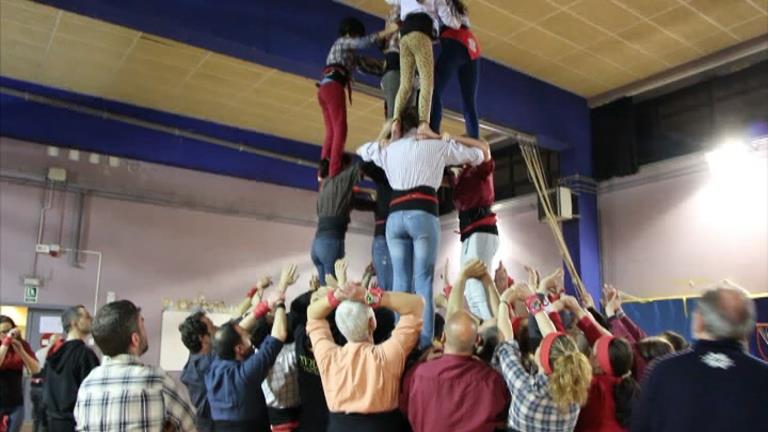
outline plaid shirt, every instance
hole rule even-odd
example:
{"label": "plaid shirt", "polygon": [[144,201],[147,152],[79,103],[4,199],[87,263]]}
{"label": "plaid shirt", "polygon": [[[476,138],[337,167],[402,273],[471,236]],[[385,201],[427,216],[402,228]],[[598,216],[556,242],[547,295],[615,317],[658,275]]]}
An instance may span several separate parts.
{"label": "plaid shirt", "polygon": [[542,374],[530,375],[521,364],[521,352],[516,341],[502,343],[498,346],[493,359],[494,366],[500,371],[506,382],[512,396],[508,419],[508,427],[523,432],[554,432],[573,431],[577,421],[580,408],[577,404],[572,404],[566,412],[561,411],[550,396],[548,385],[549,381],[547,376]]}
{"label": "plaid shirt", "polygon": [[344,66],[351,77],[355,69],[359,68],[361,71],[375,75],[380,73],[381,66],[376,66],[376,61],[363,57],[357,55],[356,50],[366,48],[374,44],[377,40],[377,34],[371,34],[363,37],[341,37],[336,40],[332,46],[326,60],[326,66],[333,65],[340,65]]}
{"label": "plaid shirt", "polygon": [[267,406],[274,408],[292,408],[300,405],[301,401],[299,391],[297,361],[295,344],[291,343],[283,346],[266,378],[262,383],[261,387],[264,394]]}
{"label": "plaid shirt", "polygon": [[78,431],[108,431],[112,432],[135,431],[146,431],[161,432],[166,424],[170,424],[180,432],[196,431],[195,420],[195,412],[188,400],[177,391],[176,384],[171,377],[159,368],[143,365],[136,356],[125,354],[112,357],[105,356],[102,365],[93,369],[80,386],[74,412]]}

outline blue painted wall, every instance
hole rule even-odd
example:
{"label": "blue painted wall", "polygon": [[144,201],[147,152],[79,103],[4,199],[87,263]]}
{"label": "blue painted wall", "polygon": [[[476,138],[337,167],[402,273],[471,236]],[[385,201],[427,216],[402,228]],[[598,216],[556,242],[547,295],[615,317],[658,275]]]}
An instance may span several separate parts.
{"label": "blue painted wall", "polygon": [[[276,159],[239,151],[197,140],[184,138],[171,134],[30,101],[24,98],[2,94],[0,98],[0,132],[5,136],[24,140],[141,160],[316,191],[317,185],[315,169]],[[0,77],[2,86],[73,102],[89,107],[129,116],[240,143],[312,160],[319,159],[319,147],[272,136],[124,104],[48,88]]]}

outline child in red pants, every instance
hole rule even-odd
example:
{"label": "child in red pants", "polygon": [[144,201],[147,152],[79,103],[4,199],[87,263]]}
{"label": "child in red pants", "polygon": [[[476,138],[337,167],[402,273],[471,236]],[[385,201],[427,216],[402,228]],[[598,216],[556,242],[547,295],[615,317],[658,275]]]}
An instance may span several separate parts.
{"label": "child in red pants", "polygon": [[344,150],[347,132],[345,89],[351,90],[351,83],[355,69],[375,74],[381,74],[381,64],[358,56],[356,50],[368,47],[398,30],[397,26],[390,25],[383,31],[365,36],[365,28],[362,22],[355,18],[347,18],[341,21],[339,28],[339,37],[332,46],[328,55],[321,79],[318,83],[318,101],[322,110],[326,132],[323,144],[318,179],[322,179],[329,175],[333,177],[341,171],[342,167],[341,160]]}

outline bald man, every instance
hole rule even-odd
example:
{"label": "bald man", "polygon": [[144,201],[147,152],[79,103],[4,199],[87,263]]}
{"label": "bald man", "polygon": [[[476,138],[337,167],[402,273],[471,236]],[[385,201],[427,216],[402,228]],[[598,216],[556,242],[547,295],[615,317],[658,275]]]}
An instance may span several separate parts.
{"label": "bald man", "polygon": [[[444,350],[442,356],[416,365],[407,373],[403,384],[400,401],[400,408],[407,417],[414,432],[448,430],[475,432],[490,432],[505,424],[506,410],[510,400],[510,394],[501,375],[497,371],[473,356],[475,346],[478,341],[478,327],[472,316],[466,310],[458,309],[450,313],[446,321],[444,333]],[[457,284],[450,297],[458,296],[463,299],[463,284]]]}
{"label": "bald man", "polygon": [[696,341],[691,349],[682,351],[662,360],[653,367],[646,379],[639,403],[633,411],[632,432],[688,432],[729,431],[750,432],[765,431],[768,424],[768,410],[765,403],[768,392],[768,364],[746,353],[747,340],[755,330],[756,312],[755,304],[744,289],[728,281],[722,281],[700,297],[692,319],[692,332]]}

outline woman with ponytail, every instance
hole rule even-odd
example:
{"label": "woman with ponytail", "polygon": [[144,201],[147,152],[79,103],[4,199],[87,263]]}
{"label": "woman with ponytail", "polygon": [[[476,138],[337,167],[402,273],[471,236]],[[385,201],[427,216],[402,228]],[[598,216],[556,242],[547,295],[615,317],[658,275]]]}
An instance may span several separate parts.
{"label": "woman with ponytail", "polygon": [[624,339],[611,336],[602,336],[594,345],[592,357],[593,369],[595,373],[590,388],[587,404],[582,408],[575,431],[582,432],[624,432],[628,430],[631,414],[631,409],[634,398],[640,391],[637,383],[632,376],[633,354],[632,346]]}
{"label": "woman with ponytail", "polygon": [[597,323],[591,313],[584,309],[573,296],[564,295],[555,303],[556,309],[566,309],[575,316],[577,325],[593,348],[591,358],[594,373],[589,390],[588,402],[581,410],[576,428],[576,432],[624,432],[628,430],[633,400],[638,391],[638,386],[632,375],[634,360],[634,347],[626,339],[613,336],[609,331]]}
{"label": "woman with ponytail", "polygon": [[[512,431],[527,432],[549,432],[574,431],[581,406],[586,403],[592,375],[592,368],[587,357],[580,353],[574,340],[564,333],[558,332],[547,314],[553,310],[546,297],[542,298],[532,292],[527,285],[520,283],[511,301],[500,302],[498,315],[498,326],[505,342],[500,344],[494,356],[494,364],[503,376],[511,393],[512,399],[509,411],[508,426]],[[514,332],[510,318],[510,304],[518,299],[524,300],[530,315],[534,317],[544,338],[533,356],[539,370],[534,374],[529,374],[522,365],[520,349],[514,337]]]}

